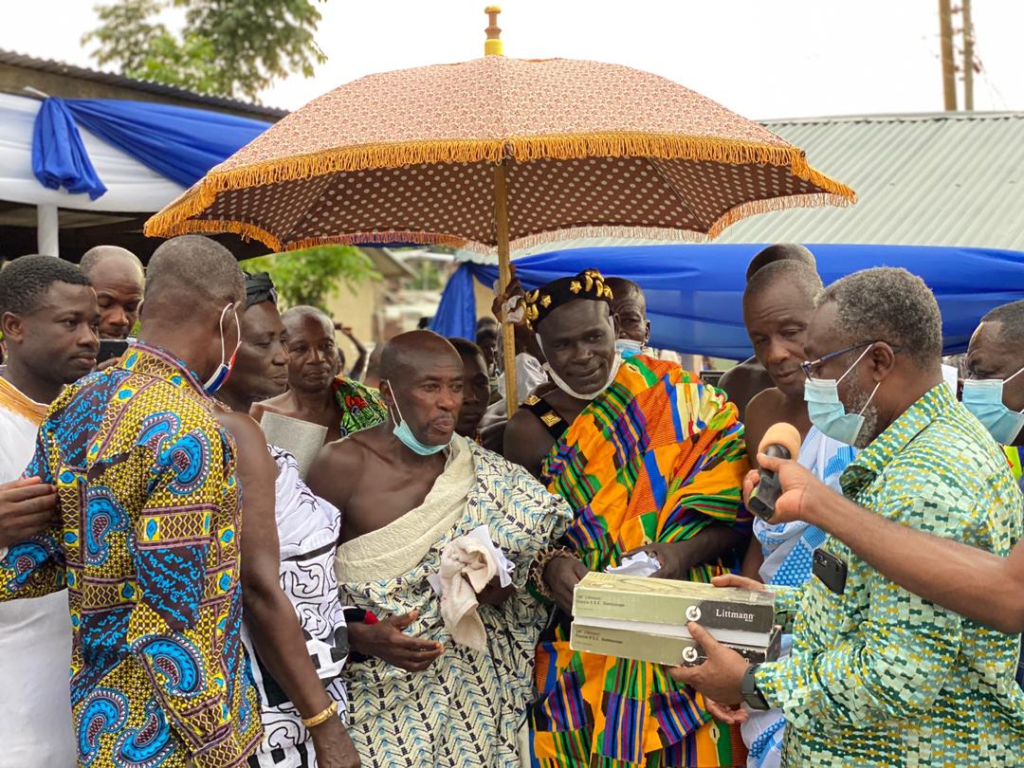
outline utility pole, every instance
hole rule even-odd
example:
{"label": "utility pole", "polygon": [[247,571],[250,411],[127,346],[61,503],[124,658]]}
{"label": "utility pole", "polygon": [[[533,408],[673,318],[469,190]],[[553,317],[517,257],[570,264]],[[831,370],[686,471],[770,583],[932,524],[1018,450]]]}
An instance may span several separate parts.
{"label": "utility pole", "polygon": [[963,36],[964,45],[963,50],[964,90],[964,109],[972,112],[974,108],[974,96],[973,79],[975,63],[974,58],[974,31],[971,16],[971,0],[961,0],[962,4]]}
{"label": "utility pole", "polygon": [[939,4],[941,39],[941,56],[943,73],[944,101],[946,111],[956,111],[957,107],[956,80],[953,39],[953,28],[952,21],[951,0],[939,0]]}

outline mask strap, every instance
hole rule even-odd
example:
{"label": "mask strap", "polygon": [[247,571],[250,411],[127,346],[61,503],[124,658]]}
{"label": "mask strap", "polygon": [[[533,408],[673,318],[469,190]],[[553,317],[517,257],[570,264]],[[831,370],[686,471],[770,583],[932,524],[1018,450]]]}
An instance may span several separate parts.
{"label": "mask strap", "polygon": [[230,303],[223,308],[219,321],[219,331],[222,355],[221,363],[226,362],[226,347],[224,331],[224,321],[228,310],[232,308],[233,303]]}
{"label": "mask strap", "polygon": [[237,354],[237,353],[241,346],[241,329],[237,309],[234,312],[236,327],[237,343],[231,358],[232,364]]}
{"label": "mask strap", "polygon": [[882,382],[878,382],[872,392],[864,406],[861,410],[858,415],[863,415],[867,408],[869,406]]}
{"label": "mask strap", "polygon": [[395,424],[399,426],[404,422],[404,418],[401,413],[393,388],[391,385],[389,380],[382,380],[382,383],[387,383],[391,391],[392,399],[395,409],[397,413],[398,420]]}
{"label": "mask strap", "polygon": [[863,359],[873,347],[875,343],[871,343],[857,359],[837,381],[837,384],[841,382]]}
{"label": "mask strap", "polygon": [[1003,384],[1007,383],[1011,381],[1018,376],[1024,371],[1024,366],[1015,373],[1009,377],[1003,380]]}

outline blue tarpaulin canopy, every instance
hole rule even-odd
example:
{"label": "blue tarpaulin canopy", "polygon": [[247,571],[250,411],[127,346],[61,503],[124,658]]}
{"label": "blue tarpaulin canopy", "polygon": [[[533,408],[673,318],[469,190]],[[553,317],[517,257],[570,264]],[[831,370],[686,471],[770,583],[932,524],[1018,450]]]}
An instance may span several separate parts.
{"label": "blue tarpaulin canopy", "polygon": [[[652,329],[650,344],[656,348],[730,359],[744,359],[753,353],[743,323],[741,302],[747,264],[764,244],[712,244],[609,247],[554,251],[516,260],[516,273],[528,291],[554,279],[592,268],[635,281],[645,290]],[[965,351],[971,335],[983,315],[996,306],[1024,298],[1024,252],[990,249],[903,246],[808,244],[817,259],[819,273],[826,284],[859,270],[880,266],[902,267],[923,278],[936,295],[943,316],[946,353],[950,354]],[[497,267],[465,263],[448,283],[431,328],[443,335],[473,338],[475,331],[475,302],[470,275],[489,286],[497,279]]]}
{"label": "blue tarpaulin canopy", "polygon": [[186,187],[191,186],[210,170],[270,127],[270,123],[216,112],[155,103],[121,100],[63,99],[51,97],[44,101],[37,115],[33,140],[33,171],[40,182],[51,188],[62,186],[70,192],[88,192],[94,200],[106,191],[92,164],[76,124],[124,152],[150,169]]}

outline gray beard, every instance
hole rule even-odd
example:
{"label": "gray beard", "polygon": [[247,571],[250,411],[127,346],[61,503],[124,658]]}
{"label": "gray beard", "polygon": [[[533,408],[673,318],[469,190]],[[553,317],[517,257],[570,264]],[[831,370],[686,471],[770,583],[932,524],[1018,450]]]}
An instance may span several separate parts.
{"label": "gray beard", "polygon": [[851,384],[848,391],[850,402],[846,409],[848,413],[859,413],[863,410],[864,423],[854,443],[854,447],[862,450],[872,443],[879,435],[878,425],[880,420],[880,415],[876,405],[870,404],[865,407],[871,397],[871,392],[863,389],[855,384]]}

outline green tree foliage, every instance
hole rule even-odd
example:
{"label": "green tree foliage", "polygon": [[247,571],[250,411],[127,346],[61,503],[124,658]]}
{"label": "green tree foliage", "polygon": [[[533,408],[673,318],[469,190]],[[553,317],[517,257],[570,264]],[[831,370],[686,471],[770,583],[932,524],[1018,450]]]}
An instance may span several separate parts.
{"label": "green tree foliage", "polygon": [[[258,94],[275,80],[296,72],[311,78],[315,65],[326,59],[313,37],[322,15],[312,0],[113,0],[95,7],[101,25],[83,37],[83,44],[95,43],[93,55],[100,65],[117,65],[126,76],[152,80],[207,94],[258,100]],[[184,9],[184,28],[174,34],[160,19],[164,12],[175,8]]]}
{"label": "green tree foliage", "polygon": [[342,246],[319,246],[301,250],[255,258],[241,262],[242,268],[251,273],[267,271],[271,277],[284,304],[288,306],[311,305],[326,310],[326,300],[337,293],[341,283],[345,284],[352,293],[364,281],[381,277],[373,268],[369,257],[358,248]]}

